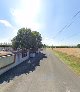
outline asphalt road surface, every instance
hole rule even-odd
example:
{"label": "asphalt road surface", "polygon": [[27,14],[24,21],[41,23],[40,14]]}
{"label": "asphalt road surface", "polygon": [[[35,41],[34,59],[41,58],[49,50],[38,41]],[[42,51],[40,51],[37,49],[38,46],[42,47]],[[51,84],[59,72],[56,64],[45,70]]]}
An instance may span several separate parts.
{"label": "asphalt road surface", "polygon": [[54,54],[53,56],[53,53],[47,50],[44,50],[43,52],[37,55],[36,54],[36,58],[32,58],[28,61],[23,62],[23,63],[16,67],[12,69],[6,73],[1,76],[0,77],[0,92],[80,92],[80,77],[76,75],[73,71],[68,68],[66,64],[62,63]]}

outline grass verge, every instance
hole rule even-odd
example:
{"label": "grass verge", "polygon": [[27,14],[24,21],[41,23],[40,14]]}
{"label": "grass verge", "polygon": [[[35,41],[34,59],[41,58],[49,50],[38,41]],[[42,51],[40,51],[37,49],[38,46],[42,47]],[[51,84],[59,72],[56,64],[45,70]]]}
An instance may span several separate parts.
{"label": "grass verge", "polygon": [[76,74],[80,75],[80,58],[76,57],[72,55],[68,55],[68,54],[57,51],[53,50],[53,52],[56,56],[60,58],[60,60],[67,64]]}

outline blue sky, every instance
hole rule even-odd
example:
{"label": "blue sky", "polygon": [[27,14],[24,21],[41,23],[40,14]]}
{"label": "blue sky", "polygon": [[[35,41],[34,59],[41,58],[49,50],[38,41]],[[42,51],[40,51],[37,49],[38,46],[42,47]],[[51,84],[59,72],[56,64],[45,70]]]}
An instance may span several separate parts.
{"label": "blue sky", "polygon": [[[0,0],[0,42],[10,42],[13,37],[17,34],[18,29],[22,27],[26,27],[30,28],[34,31],[35,30],[40,32],[43,38],[43,40],[42,42],[49,45],[75,45],[79,43],[80,43],[80,12],[75,18],[71,18],[79,11],[80,11],[80,0]],[[67,24],[71,24],[69,23],[73,22],[69,28],[67,28],[61,32],[62,33],[56,34]]]}

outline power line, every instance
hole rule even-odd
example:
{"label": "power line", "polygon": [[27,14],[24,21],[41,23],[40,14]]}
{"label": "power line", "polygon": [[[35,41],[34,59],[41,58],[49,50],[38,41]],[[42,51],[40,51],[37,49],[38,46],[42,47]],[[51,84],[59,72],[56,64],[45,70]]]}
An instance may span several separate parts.
{"label": "power line", "polygon": [[67,24],[59,31],[57,33],[53,38],[55,39],[58,35],[66,29],[67,29],[76,21],[74,20],[76,16],[80,13],[80,11],[79,11],[72,17],[72,21],[68,24]]}
{"label": "power line", "polygon": [[60,34],[67,26],[66,24],[54,37],[52,38],[56,38],[58,34]]}
{"label": "power line", "polygon": [[[70,36],[66,37],[66,39],[67,39],[71,38],[80,34],[80,32],[76,32],[78,33],[73,34]],[[66,40],[64,39],[60,40],[62,41]],[[67,27],[69,28],[69,27],[71,24]],[[72,21],[72,23],[73,23],[73,22]]]}
{"label": "power line", "polygon": [[73,17],[72,19],[76,17],[80,12],[79,10]]}
{"label": "power line", "polygon": [[[68,39],[67,40],[71,38],[80,34],[80,33],[76,33],[72,35],[67,37]],[[62,41],[66,40],[64,39],[60,40]]]}

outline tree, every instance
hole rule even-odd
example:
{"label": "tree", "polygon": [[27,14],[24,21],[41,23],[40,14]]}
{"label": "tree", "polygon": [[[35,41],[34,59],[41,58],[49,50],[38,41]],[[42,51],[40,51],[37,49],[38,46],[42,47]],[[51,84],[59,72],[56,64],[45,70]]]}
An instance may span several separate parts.
{"label": "tree", "polygon": [[26,48],[28,49],[30,46],[31,38],[30,40],[31,36],[31,30],[26,28],[22,28],[18,30],[17,36],[12,39],[12,44],[13,48],[17,49],[18,48],[23,48],[21,49]]}
{"label": "tree", "polygon": [[42,39],[41,34],[40,33],[36,31],[32,31],[32,36],[31,47],[34,48],[40,48],[42,45],[42,41],[41,43]]}
{"label": "tree", "polygon": [[43,46],[43,48],[46,48],[47,47],[44,43]]}
{"label": "tree", "polygon": [[77,47],[80,48],[80,44],[78,44]]}
{"label": "tree", "polygon": [[19,42],[17,40],[17,36],[15,36],[12,41],[12,48],[15,49],[19,48]]}
{"label": "tree", "polygon": [[31,29],[23,28],[22,28],[18,30],[17,36],[15,36],[12,40],[12,44],[13,48],[17,49],[18,48],[22,48],[20,49],[27,48],[25,49],[35,48],[39,48],[40,47],[42,43],[41,42],[42,38],[40,33],[36,31],[32,31],[31,33]]}

